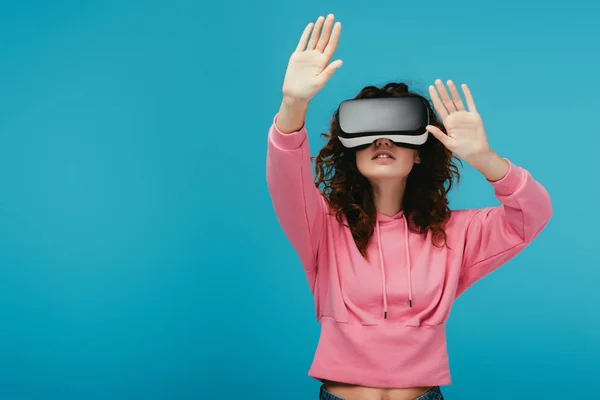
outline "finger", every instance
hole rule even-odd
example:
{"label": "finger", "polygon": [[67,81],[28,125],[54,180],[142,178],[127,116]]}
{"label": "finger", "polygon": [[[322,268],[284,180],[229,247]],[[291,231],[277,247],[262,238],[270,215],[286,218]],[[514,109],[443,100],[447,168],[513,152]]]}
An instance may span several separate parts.
{"label": "finger", "polygon": [[333,62],[322,71],[319,75],[321,86],[324,86],[337,70],[343,64],[342,60],[337,60]]}
{"label": "finger", "polygon": [[337,47],[341,31],[341,24],[340,22],[336,22],[333,28],[330,39],[324,51],[324,53],[329,61],[330,57],[331,58],[335,51]]}
{"label": "finger", "polygon": [[303,51],[306,49],[307,43],[313,28],[314,24],[311,22],[306,26],[300,39],[297,46],[296,51]]}
{"label": "finger", "polygon": [[322,53],[325,48],[330,38],[331,30],[333,24],[334,18],[333,14],[329,14],[326,19],[325,22],[321,35],[317,44],[316,49]]}
{"label": "finger", "polygon": [[313,29],[311,38],[308,44],[307,50],[314,50],[316,47],[319,36],[323,25],[324,19],[321,15],[317,20]]}
{"label": "finger", "polygon": [[477,112],[475,111],[477,111],[473,97],[470,91],[470,90],[466,84],[462,84],[462,89],[465,96],[465,97],[469,111]]}
{"label": "finger", "polygon": [[442,130],[435,126],[429,125],[426,128],[428,132],[429,132],[435,137],[448,149],[450,145],[451,147],[452,141],[453,139],[446,135]]}
{"label": "finger", "polygon": [[443,120],[449,115],[444,105],[440,99],[436,90],[434,86],[429,86],[429,93],[436,111],[442,120]]}
{"label": "finger", "polygon": [[452,98],[452,99],[458,111],[464,111],[465,109],[464,105],[456,87],[456,86],[452,80],[448,80],[448,86],[450,90]]}
{"label": "finger", "polygon": [[453,102],[449,96],[444,84],[443,83],[440,79],[437,79],[435,83],[436,87],[440,94],[443,103],[448,112],[451,113],[457,111],[455,106]]}

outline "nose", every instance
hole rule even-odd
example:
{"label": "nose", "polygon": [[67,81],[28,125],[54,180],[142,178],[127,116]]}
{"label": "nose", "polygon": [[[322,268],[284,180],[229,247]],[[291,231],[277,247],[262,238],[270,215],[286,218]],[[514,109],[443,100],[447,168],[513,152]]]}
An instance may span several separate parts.
{"label": "nose", "polygon": [[392,146],[392,142],[388,139],[384,138],[379,138],[374,143],[376,147],[390,147]]}

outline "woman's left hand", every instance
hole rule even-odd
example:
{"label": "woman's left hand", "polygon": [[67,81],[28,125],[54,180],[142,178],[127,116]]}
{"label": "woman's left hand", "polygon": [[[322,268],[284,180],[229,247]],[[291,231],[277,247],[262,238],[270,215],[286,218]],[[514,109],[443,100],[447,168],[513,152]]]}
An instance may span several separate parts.
{"label": "woman's left hand", "polygon": [[468,108],[464,106],[456,86],[451,80],[447,82],[450,92],[450,96],[442,81],[437,79],[434,86],[429,86],[429,92],[436,111],[441,118],[447,133],[432,125],[427,126],[427,130],[439,140],[447,148],[463,160],[470,164],[492,152],[489,145],[481,116],[478,113],[471,93],[467,85],[463,83],[462,88]]}

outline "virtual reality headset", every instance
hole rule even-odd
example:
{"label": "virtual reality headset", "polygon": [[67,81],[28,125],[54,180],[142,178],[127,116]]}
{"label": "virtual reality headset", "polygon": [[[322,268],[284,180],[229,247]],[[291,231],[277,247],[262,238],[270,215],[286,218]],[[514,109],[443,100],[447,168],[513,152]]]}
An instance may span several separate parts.
{"label": "virtual reality headset", "polygon": [[412,96],[404,97],[366,98],[345,100],[339,106],[337,113],[338,137],[343,146],[357,150],[368,146],[378,139],[387,138],[398,146],[419,149],[428,140],[428,132],[425,127],[429,124],[429,110],[423,98]]}

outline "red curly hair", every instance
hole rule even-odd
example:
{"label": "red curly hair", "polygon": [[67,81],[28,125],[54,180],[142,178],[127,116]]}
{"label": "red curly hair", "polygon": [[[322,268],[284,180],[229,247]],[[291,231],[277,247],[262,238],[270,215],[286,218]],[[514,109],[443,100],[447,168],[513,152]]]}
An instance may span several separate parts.
{"label": "red curly hair", "polygon": [[[357,247],[363,257],[367,258],[367,246],[374,232],[376,220],[376,212],[371,184],[358,170],[356,164],[355,151],[344,147],[338,139],[338,125],[335,113],[330,125],[330,132],[320,135],[327,139],[327,143],[314,158],[316,174],[315,184],[319,187],[330,208],[336,215],[336,219],[342,224],[345,217]],[[460,175],[456,162],[461,162],[433,136],[429,135],[428,139],[419,152],[421,163],[414,165],[408,176],[402,208],[409,222],[409,229],[415,233],[424,234],[431,233],[434,246],[447,245],[444,227],[450,217],[448,194],[454,185],[459,183]],[[381,87],[369,86],[362,89],[356,98],[416,96],[424,100],[429,110],[430,124],[438,127],[445,133],[445,128],[437,117],[429,100],[417,93],[410,91],[407,84],[391,82]]]}

